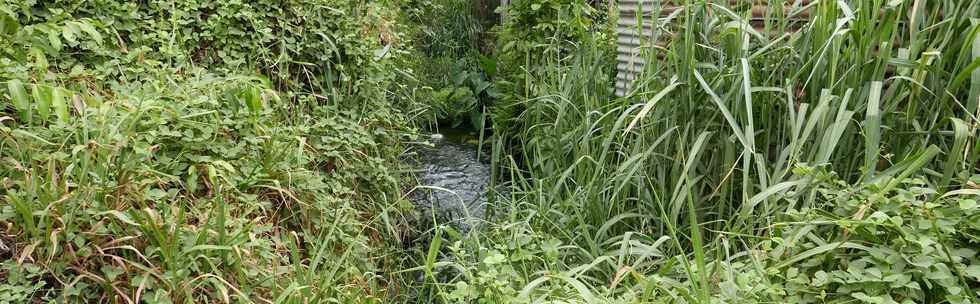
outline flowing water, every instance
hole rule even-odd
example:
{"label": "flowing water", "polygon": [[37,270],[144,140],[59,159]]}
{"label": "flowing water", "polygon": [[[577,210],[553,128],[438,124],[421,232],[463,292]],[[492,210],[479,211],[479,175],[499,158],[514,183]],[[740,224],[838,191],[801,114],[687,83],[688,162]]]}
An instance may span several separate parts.
{"label": "flowing water", "polygon": [[458,129],[443,129],[438,133],[431,135],[429,141],[434,146],[422,148],[418,151],[417,176],[420,188],[413,193],[412,200],[418,210],[422,211],[422,215],[430,219],[434,218],[440,223],[449,223],[464,232],[476,225],[483,217],[488,202],[487,195],[490,181],[491,169],[487,153],[481,150],[478,143],[478,135],[470,131]]}
{"label": "flowing water", "polygon": [[[466,237],[483,220],[489,203],[493,203],[488,198],[490,194],[497,195],[507,191],[491,191],[491,170],[489,149],[481,149],[479,142],[479,134],[469,130],[457,129],[441,129],[439,133],[432,134],[427,141],[433,145],[417,149],[416,167],[418,186],[410,197],[420,216],[417,227],[424,231],[430,227],[447,225],[451,226]],[[458,274],[454,268],[441,268],[436,276],[440,280],[446,280]],[[438,261],[454,261],[457,257],[451,254],[441,254]],[[420,286],[425,285],[425,274],[420,272],[416,282]],[[412,240],[427,244],[423,235],[421,239]],[[412,290],[413,295],[418,290]]]}

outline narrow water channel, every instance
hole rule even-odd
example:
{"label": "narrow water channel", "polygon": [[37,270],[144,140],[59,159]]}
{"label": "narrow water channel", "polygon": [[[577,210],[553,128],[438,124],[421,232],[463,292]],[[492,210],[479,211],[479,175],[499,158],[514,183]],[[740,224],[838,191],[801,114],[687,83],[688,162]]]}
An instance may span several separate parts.
{"label": "narrow water channel", "polygon": [[427,221],[433,218],[440,224],[449,224],[465,233],[482,219],[488,203],[487,195],[490,181],[491,171],[488,154],[480,150],[478,135],[474,131],[462,129],[440,129],[438,133],[430,134],[429,141],[433,146],[420,148],[418,152],[417,175],[419,187],[410,198]]}

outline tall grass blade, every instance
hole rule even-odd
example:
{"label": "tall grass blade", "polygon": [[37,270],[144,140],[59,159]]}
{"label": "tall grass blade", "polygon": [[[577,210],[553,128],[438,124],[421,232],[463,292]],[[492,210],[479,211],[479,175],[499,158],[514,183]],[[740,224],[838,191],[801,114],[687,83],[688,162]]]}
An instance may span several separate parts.
{"label": "tall grass blade", "polygon": [[[889,182],[886,186],[881,189],[880,193],[886,193],[890,191],[895,187],[900,184],[903,180],[919,170],[929,163],[929,162],[942,151],[937,146],[931,145],[915,157],[906,162],[896,165],[901,171],[893,178]],[[887,175],[883,173],[879,177],[889,177],[896,172],[894,171],[888,171]]]}
{"label": "tall grass blade", "polygon": [[865,151],[864,168],[865,172],[864,179],[869,180],[873,177],[876,172],[878,158],[880,146],[880,138],[881,132],[880,127],[881,123],[880,108],[880,102],[882,86],[882,82],[875,81],[871,83],[869,96],[864,125],[865,139]]}
{"label": "tall grass blade", "polygon": [[747,152],[754,153],[753,149],[746,138],[744,133],[732,114],[724,103],[705,81],[700,73],[693,67],[691,71],[704,91],[708,94],[711,99],[722,113],[725,119],[729,125],[732,131]]}
{"label": "tall grass blade", "polygon": [[[971,84],[967,102],[969,110],[975,111],[968,114],[972,115],[977,115],[976,111],[980,102],[980,66],[972,66],[973,69],[971,77]],[[974,21],[974,25],[977,29],[974,30],[974,39],[972,43],[972,59],[975,65],[976,64],[980,63],[980,21]]]}
{"label": "tall grass blade", "polygon": [[665,88],[660,91],[646,103],[624,130],[622,135],[628,134],[640,120],[642,120],[653,107],[668,94],[676,88],[679,84],[678,80],[676,76],[675,76],[670,79],[669,84]]}
{"label": "tall grass blade", "polygon": [[943,168],[943,176],[939,186],[947,190],[954,175],[960,172],[963,172],[964,163],[963,162],[966,151],[964,150],[969,136],[968,125],[961,119],[954,117],[950,117],[949,119],[953,127],[953,143],[950,149],[947,153],[947,158]]}

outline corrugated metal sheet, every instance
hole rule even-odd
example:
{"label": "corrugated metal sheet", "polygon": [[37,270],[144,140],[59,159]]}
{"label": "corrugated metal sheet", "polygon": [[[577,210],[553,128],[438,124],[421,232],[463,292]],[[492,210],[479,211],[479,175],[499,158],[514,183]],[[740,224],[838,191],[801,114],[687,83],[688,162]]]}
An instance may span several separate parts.
{"label": "corrugated metal sheet", "polygon": [[625,96],[633,82],[642,71],[644,66],[643,53],[652,46],[653,24],[650,20],[657,17],[653,13],[659,11],[659,0],[618,0],[619,18],[616,29],[617,41],[617,63],[616,96]]}
{"label": "corrugated metal sheet", "polygon": [[[500,0],[499,8],[500,7],[504,7],[508,5],[513,1],[511,0]],[[504,23],[506,19],[506,15],[505,13],[501,13],[500,16],[500,24],[502,24]]]}
{"label": "corrugated metal sheet", "polygon": [[[632,85],[644,68],[644,53],[650,51],[656,45],[663,45],[666,41],[656,41],[660,37],[653,37],[657,33],[653,27],[655,18],[665,17],[679,8],[675,1],[665,0],[618,0],[619,16],[616,32],[617,38],[617,63],[616,96],[625,96],[629,91]],[[761,33],[764,29],[765,20],[768,16],[769,0],[727,0],[731,4],[749,4],[752,16],[750,20],[751,26]],[[784,6],[784,12],[791,14],[794,21],[788,28],[796,31],[809,16],[809,11],[803,9],[812,3],[812,0],[774,0],[778,3],[782,2]]]}

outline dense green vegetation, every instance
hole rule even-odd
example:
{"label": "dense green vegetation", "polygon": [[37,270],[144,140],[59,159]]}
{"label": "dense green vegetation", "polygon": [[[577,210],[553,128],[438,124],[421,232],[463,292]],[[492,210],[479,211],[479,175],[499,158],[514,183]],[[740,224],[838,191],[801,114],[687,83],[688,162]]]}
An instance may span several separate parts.
{"label": "dense green vegetation", "polygon": [[604,12],[581,1],[516,0],[499,32],[500,83],[510,84],[494,113],[496,163],[503,168],[500,181],[510,181],[510,201],[497,205],[498,213],[478,234],[455,240],[449,232],[431,246],[455,255],[454,261],[430,260],[426,267],[440,269],[451,279],[432,278],[430,294],[444,302],[719,303],[787,302],[792,303],[976,303],[980,294],[980,212],[976,204],[976,120],[980,78],[979,1],[811,1],[806,5],[769,1],[767,18],[754,29],[750,20],[752,1],[715,2],[689,1],[651,21],[658,46],[645,54],[646,70],[626,97],[613,96],[614,47]]}
{"label": "dense green vegetation", "polygon": [[[501,10],[508,18],[490,29],[486,1],[441,0],[135,1],[0,1],[0,265],[0,303],[213,303],[367,303],[378,302],[457,303],[980,303],[980,219],[977,130],[980,100],[980,1],[762,1],[688,1],[654,9],[652,47],[643,55],[647,67],[626,96],[614,96],[617,8],[608,1],[564,0],[516,0]],[[484,223],[464,235],[450,225],[418,226],[418,214],[406,197],[415,188],[405,161],[421,133],[444,126],[470,126],[492,147],[493,185],[506,199],[493,199]],[[765,7],[765,19],[752,19],[753,4]]]}
{"label": "dense green vegetation", "polygon": [[415,77],[411,83],[415,89],[413,93],[419,107],[408,111],[421,125],[437,130],[440,124],[455,128],[465,124],[477,129],[482,128],[486,109],[500,94],[491,79],[496,71],[496,64],[485,54],[488,43],[485,37],[486,29],[482,19],[475,15],[474,6],[485,1],[434,0],[422,3],[412,16],[421,29],[414,40],[417,52],[412,65]]}
{"label": "dense green vegetation", "polygon": [[0,1],[0,79],[4,87],[0,115],[0,165],[2,242],[0,253],[0,302],[13,303],[58,301],[63,303],[130,302],[163,303],[240,302],[375,302],[392,297],[404,283],[389,273],[402,269],[399,245],[409,204],[402,199],[403,169],[399,167],[402,143],[416,132],[399,108],[411,102],[391,71],[406,59],[401,2],[321,1],[15,1]]}

